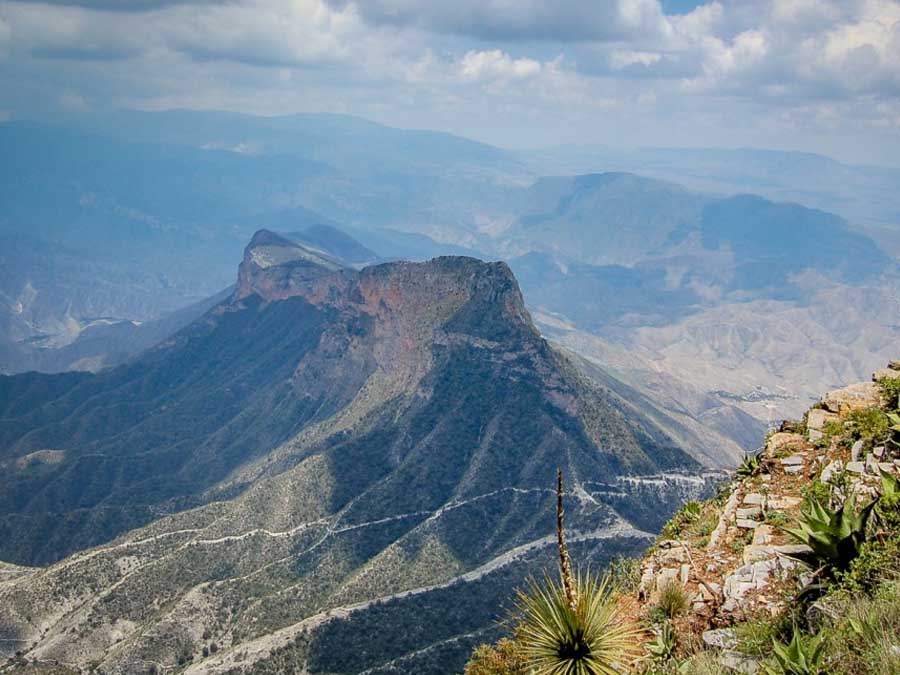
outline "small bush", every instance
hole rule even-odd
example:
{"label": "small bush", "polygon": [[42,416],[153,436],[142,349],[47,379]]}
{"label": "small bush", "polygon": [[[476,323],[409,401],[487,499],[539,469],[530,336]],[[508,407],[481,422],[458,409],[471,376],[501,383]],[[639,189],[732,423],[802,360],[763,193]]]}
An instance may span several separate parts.
{"label": "small bush", "polygon": [[900,536],[900,486],[896,477],[885,474],[883,478],[883,486],[882,493],[876,508],[876,520],[886,536]]}
{"label": "small bush", "polygon": [[784,512],[777,510],[768,510],[765,515],[765,522],[776,527],[782,527],[788,523],[788,517]]}
{"label": "small bush", "polygon": [[900,378],[885,378],[878,381],[878,385],[880,386],[883,395],[890,409],[897,409],[900,405]]}
{"label": "small bush", "polygon": [[840,586],[852,592],[871,592],[876,588],[887,582],[900,580],[900,569],[897,564],[900,559],[900,539],[894,537],[884,542],[870,541],[863,545],[857,558],[852,561],[848,570],[838,575],[837,580]]}
{"label": "small bush", "polygon": [[775,618],[765,617],[760,617],[735,625],[734,629],[738,650],[743,653],[754,657],[761,658],[768,656],[771,652],[773,642],[790,638],[793,624],[790,617],[785,614]]}
{"label": "small bush", "polygon": [[689,599],[684,589],[678,582],[670,581],[662,586],[660,590],[657,605],[663,615],[668,619],[672,619],[686,612],[689,606]]}
{"label": "small bush", "polygon": [[801,495],[808,501],[814,500],[822,504],[828,504],[831,502],[832,492],[830,485],[822,482],[817,478],[801,489]]}
{"label": "small bush", "polygon": [[867,673],[889,674],[900,673],[900,651],[897,644],[900,633],[900,583],[886,583],[879,587],[872,598],[858,595],[851,598],[842,616],[832,623],[830,639],[826,640],[826,650],[831,672],[837,674],[855,675]]}
{"label": "small bush", "polygon": [[677,670],[677,675],[733,675],[735,671],[723,666],[717,653],[706,651],[697,654],[691,657],[680,664]]}
{"label": "small bush", "polygon": [[621,556],[617,556],[611,560],[608,569],[612,585],[616,589],[624,594],[631,594],[636,593],[640,584],[641,570],[641,562],[640,558]]}
{"label": "small bush", "polygon": [[863,440],[868,444],[874,444],[882,442],[889,436],[889,425],[888,418],[883,411],[875,407],[862,410],[857,410],[850,413],[847,420],[854,424],[854,435]]}
{"label": "small bush", "polygon": [[527,662],[523,654],[521,646],[514,640],[505,638],[500,640],[494,645],[481,645],[474,651],[470,660],[465,668],[465,675],[524,675],[528,674]]}
{"label": "small bush", "polygon": [[823,427],[822,432],[827,436],[831,437],[840,436],[844,430],[843,423],[839,421],[831,421],[826,423]]}

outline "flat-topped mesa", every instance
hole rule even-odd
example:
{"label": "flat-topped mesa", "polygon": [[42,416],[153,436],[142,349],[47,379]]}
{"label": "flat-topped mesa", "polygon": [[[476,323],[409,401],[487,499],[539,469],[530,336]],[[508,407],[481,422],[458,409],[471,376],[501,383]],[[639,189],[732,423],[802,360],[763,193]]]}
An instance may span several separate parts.
{"label": "flat-topped mesa", "polygon": [[519,286],[510,268],[503,262],[484,262],[474,258],[454,256],[439,257],[425,262],[392,262],[371,266],[358,271],[349,268],[326,254],[295,243],[271,231],[259,230],[246,247],[233,299],[237,303],[255,294],[266,301],[276,301],[298,296],[317,306],[329,305],[342,310],[359,311],[374,317],[401,319],[404,323],[435,327],[448,322],[447,328],[454,332],[465,332],[484,339],[495,340],[513,336],[539,336],[527,312]]}
{"label": "flat-topped mesa", "polygon": [[522,295],[513,273],[504,262],[487,263],[470,257],[447,256],[420,263],[404,262],[386,263],[362,269],[355,285],[364,311],[375,316],[397,315],[420,324],[443,325],[452,332],[464,332],[476,337],[493,340],[511,336],[538,335],[525,308]]}

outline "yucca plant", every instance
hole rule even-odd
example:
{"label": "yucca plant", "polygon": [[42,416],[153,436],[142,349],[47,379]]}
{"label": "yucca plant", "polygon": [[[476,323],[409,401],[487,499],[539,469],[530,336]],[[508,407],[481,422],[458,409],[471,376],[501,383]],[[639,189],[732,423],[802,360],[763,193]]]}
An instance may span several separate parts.
{"label": "yucca plant", "polygon": [[762,664],[767,675],[828,675],[824,667],[824,635],[822,634],[805,641],[800,637],[799,631],[795,630],[790,643],[785,645],[773,639],[774,662],[769,664]]}
{"label": "yucca plant", "polygon": [[828,571],[845,571],[859,554],[862,546],[866,541],[868,519],[877,501],[871,501],[857,511],[855,496],[851,493],[837,510],[824,506],[814,497],[810,496],[801,512],[797,528],[782,528],[798,541],[810,547],[811,551],[805,554],[798,554],[794,557],[814,567],[821,567]]}
{"label": "yucca plant", "polygon": [[560,572],[559,582],[547,575],[541,583],[531,580],[526,592],[520,592],[517,607],[523,619],[517,634],[525,658],[535,675],[618,675],[628,669],[630,663],[640,656],[638,646],[640,631],[635,624],[618,616],[618,606],[613,595],[609,576],[598,577],[588,572],[573,574],[564,535],[562,497],[562,473],[557,474],[557,526]]}
{"label": "yucca plant", "polygon": [[527,592],[520,594],[518,606],[523,618],[519,636],[523,646],[523,654],[534,670],[535,675],[620,675],[639,654],[636,648],[640,632],[633,624],[619,619],[617,605],[612,597],[608,577],[601,578],[587,573],[574,575],[572,587],[576,595],[575,608],[570,605],[564,585],[547,576],[541,584],[532,581]]}

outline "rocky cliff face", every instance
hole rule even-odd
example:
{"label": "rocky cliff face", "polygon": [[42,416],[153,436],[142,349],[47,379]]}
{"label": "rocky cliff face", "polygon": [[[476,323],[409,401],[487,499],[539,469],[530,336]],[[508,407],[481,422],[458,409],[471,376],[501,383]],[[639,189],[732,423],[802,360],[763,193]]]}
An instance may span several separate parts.
{"label": "rocky cliff face", "polygon": [[538,570],[553,550],[553,478],[558,465],[570,476],[577,501],[569,516],[576,548],[600,566],[616,553],[638,550],[677,503],[705,494],[714,479],[674,442],[660,421],[609,388],[595,386],[535,331],[509,267],[467,258],[440,258],[424,263],[388,263],[356,271],[269,232],[259,232],[247,248],[234,295],[183,331],[125,366],[97,374],[0,378],[3,419],[0,485],[0,557],[12,563],[47,567],[12,567],[0,580],[0,650],[116,673],[162,670],[198,672],[445,673],[449,663],[461,667],[472,644],[497,631],[496,621],[524,574]]}

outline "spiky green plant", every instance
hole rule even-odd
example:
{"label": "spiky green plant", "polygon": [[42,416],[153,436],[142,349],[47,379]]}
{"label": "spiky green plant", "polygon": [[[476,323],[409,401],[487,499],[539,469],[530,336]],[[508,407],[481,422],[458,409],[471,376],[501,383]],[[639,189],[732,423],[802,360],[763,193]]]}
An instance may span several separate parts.
{"label": "spiky green plant", "polygon": [[876,501],[871,501],[857,511],[855,495],[851,494],[837,510],[824,506],[814,497],[808,497],[799,517],[796,528],[782,528],[798,541],[810,547],[811,551],[794,557],[814,567],[822,567],[829,571],[845,571],[859,554],[867,536],[867,523]]}
{"label": "spiky green plant", "polygon": [[639,655],[638,645],[641,632],[633,623],[619,616],[609,576],[599,577],[586,572],[573,573],[565,540],[562,473],[557,471],[557,527],[560,573],[559,582],[547,575],[541,584],[531,579],[527,591],[519,593],[517,607],[522,617],[517,636],[522,646],[522,652],[534,675],[620,675]]}
{"label": "spiky green plant", "polygon": [[760,455],[758,454],[750,454],[745,456],[740,466],[736,471],[736,476],[743,478],[755,476],[759,472],[761,464]]}
{"label": "spiky green plant", "polygon": [[679,582],[673,580],[666,583],[660,588],[657,605],[660,609],[663,615],[670,619],[678,616],[686,612],[690,605],[688,596]]}
{"label": "spiky green plant", "polygon": [[697,522],[701,516],[702,510],[702,504],[696,501],[688,501],[681,506],[673,515],[662,531],[662,536],[670,538],[679,537],[688,526]]}
{"label": "spiky green plant", "polygon": [[519,594],[518,608],[523,617],[519,635],[525,657],[536,675],[619,675],[639,654],[637,647],[641,632],[634,624],[619,617],[617,604],[612,596],[608,577],[600,578],[589,573],[576,573],[572,580],[576,598],[575,608],[570,605],[564,584],[546,576],[542,583],[530,581],[528,591]]}
{"label": "spiky green plant", "polygon": [[893,498],[900,494],[900,479],[895,475],[879,469],[879,471],[881,478],[882,489],[881,491],[882,497]]}
{"label": "spiky green plant", "polygon": [[785,645],[773,639],[774,661],[764,665],[764,670],[769,675],[828,675],[824,667],[824,633],[806,640],[801,638],[799,631],[795,630],[790,643]]}

